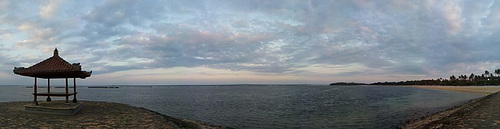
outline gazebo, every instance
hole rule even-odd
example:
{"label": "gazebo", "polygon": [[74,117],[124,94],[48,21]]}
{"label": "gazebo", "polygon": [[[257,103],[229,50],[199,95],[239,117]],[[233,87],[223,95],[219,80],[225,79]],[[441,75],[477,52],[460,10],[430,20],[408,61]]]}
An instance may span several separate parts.
{"label": "gazebo", "polygon": [[[76,93],[76,78],[84,79],[91,76],[92,72],[82,71],[80,63],[75,63],[71,64],[69,63],[59,56],[59,53],[56,47],[53,56],[36,64],[32,66],[27,68],[21,67],[15,67],[13,71],[16,74],[23,76],[35,77],[33,89],[34,89],[33,97],[34,95],[34,104],[38,106],[37,96],[47,96],[46,101],[51,102],[51,96],[65,97],[65,103],[69,103],[69,96],[73,96],[73,103],[77,103]],[[50,79],[54,79],[56,78],[65,78],[66,83],[65,88],[65,92],[50,92]],[[47,92],[37,92],[37,78],[47,79]],[[73,78],[73,93],[68,93],[68,78]]]}

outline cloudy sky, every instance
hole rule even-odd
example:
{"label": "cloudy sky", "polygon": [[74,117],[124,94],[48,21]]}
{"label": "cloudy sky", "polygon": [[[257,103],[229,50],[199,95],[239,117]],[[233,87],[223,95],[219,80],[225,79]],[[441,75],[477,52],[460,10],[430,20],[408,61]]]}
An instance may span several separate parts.
{"label": "cloudy sky", "polygon": [[51,56],[54,48],[58,47],[61,56],[71,63],[81,62],[84,70],[92,70],[94,75],[78,83],[86,85],[113,84],[223,84],[256,83],[303,83],[324,84],[340,81],[356,81],[363,82],[392,81],[447,77],[452,74],[482,73],[485,69],[491,71],[500,67],[500,1],[490,0],[309,0],[169,0],[125,0],[121,1],[115,0],[106,1],[100,0],[72,1],[54,0],[20,1],[0,1],[0,84],[13,84],[30,85],[34,82],[32,78],[15,75],[12,71],[14,67],[28,67]]}

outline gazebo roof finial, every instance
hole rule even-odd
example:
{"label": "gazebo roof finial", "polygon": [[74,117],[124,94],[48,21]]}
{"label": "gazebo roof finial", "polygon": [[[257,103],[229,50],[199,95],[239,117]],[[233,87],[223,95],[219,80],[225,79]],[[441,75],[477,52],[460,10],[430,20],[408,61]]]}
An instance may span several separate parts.
{"label": "gazebo roof finial", "polygon": [[54,51],[54,56],[58,56],[58,51],[56,47]]}

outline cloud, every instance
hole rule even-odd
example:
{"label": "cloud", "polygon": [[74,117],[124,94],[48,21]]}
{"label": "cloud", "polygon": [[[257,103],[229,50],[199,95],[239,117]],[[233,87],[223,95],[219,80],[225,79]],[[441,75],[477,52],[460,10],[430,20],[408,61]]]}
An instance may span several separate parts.
{"label": "cloud", "polygon": [[39,15],[44,18],[52,18],[55,14],[57,11],[59,4],[62,1],[58,0],[49,0],[45,5],[40,8]]}
{"label": "cloud", "polygon": [[[377,1],[367,0],[333,1],[297,0],[270,1],[262,0],[250,1],[228,0],[217,1],[205,0],[181,1],[161,1],[157,0],[137,1],[130,0],[86,1],[40,1],[0,2],[0,41],[6,43],[2,47],[6,54],[2,55],[3,65],[11,67],[17,65],[32,64],[50,55],[53,48],[58,47],[69,61],[80,62],[100,76],[129,71],[145,71],[152,69],[199,68],[224,71],[247,72],[252,74],[296,76],[305,75],[326,80],[331,77],[348,80],[362,76],[374,76],[378,79],[400,79],[416,77],[436,77],[485,69],[494,69],[494,65],[500,62],[496,49],[499,35],[500,4],[493,0],[469,1],[452,0],[448,1],[407,1],[395,0]],[[472,68],[484,65],[482,69]]]}
{"label": "cloud", "polygon": [[117,49],[110,51],[110,53],[125,53],[115,57],[119,60],[133,57],[150,59],[154,60],[151,67],[176,67],[180,66],[189,67],[194,67],[202,65],[212,65],[215,67],[228,67],[227,64],[252,62],[260,60],[249,58],[258,56],[254,54],[263,54],[256,52],[260,49],[279,49],[275,47],[271,48],[262,48],[262,42],[267,42],[271,37],[265,34],[226,33],[222,33],[194,30],[194,28],[179,26],[181,27],[173,28],[177,32],[167,35],[161,35],[150,33],[144,33],[138,32],[133,35],[121,38],[115,41],[114,42],[118,45]]}
{"label": "cloud", "polygon": [[136,26],[141,26],[144,24],[153,20],[164,18],[164,12],[166,8],[162,5],[166,5],[162,1],[150,0],[143,1],[139,2],[131,0],[120,1],[118,0],[109,0],[87,12],[82,18],[89,22],[94,23],[102,24],[108,27],[114,27],[123,24],[130,24]]}

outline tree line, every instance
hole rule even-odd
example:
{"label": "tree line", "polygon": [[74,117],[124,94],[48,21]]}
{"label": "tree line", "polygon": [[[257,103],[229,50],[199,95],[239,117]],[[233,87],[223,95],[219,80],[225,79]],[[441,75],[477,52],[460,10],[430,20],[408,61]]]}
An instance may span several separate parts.
{"label": "tree line", "polygon": [[459,75],[458,77],[454,75],[452,75],[447,79],[439,78],[435,79],[423,80],[413,80],[409,81],[391,82],[378,82],[370,84],[371,85],[437,85],[458,86],[474,86],[495,85],[500,85],[500,69],[497,69],[492,73],[487,70],[484,73],[480,74],[476,74],[472,73],[469,75]]}
{"label": "tree line", "polygon": [[472,73],[469,75],[465,75],[467,74],[457,76],[453,75],[452,74],[449,78],[445,78],[429,79],[419,80],[401,81],[397,82],[379,82],[367,84],[367,83],[344,82],[331,83],[330,85],[433,85],[454,86],[474,86],[495,85],[500,85],[500,69],[497,69],[492,73],[487,70],[484,73],[480,74],[476,74]]}

